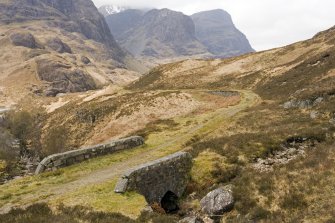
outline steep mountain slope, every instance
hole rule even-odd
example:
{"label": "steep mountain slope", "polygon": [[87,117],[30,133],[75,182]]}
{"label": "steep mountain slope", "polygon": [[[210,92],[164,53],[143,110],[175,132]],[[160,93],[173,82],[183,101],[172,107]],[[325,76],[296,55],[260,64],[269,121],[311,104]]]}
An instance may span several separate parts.
{"label": "steep mountain slope", "polygon": [[126,32],[131,29],[135,28],[137,25],[141,20],[144,13],[143,11],[135,9],[129,9],[119,13],[111,14],[110,14],[105,17],[106,21],[112,32],[114,36],[117,40],[120,40],[125,33]]}
{"label": "steep mountain slope", "polygon": [[159,58],[171,58],[181,56],[188,56],[207,53],[206,49],[195,37],[195,28],[191,19],[180,12],[176,12],[166,9],[159,10],[155,9],[146,13],[141,20],[137,23],[135,27],[129,30],[119,37],[118,39],[121,45],[131,52],[134,56],[141,57],[141,56]]}
{"label": "steep mountain slope", "polygon": [[225,11],[220,9],[215,10],[207,11],[197,13],[192,15],[191,17],[194,22],[196,31],[196,36],[200,42],[204,44],[208,49],[211,53],[219,57],[227,57],[236,56],[254,51],[251,46],[245,35],[238,30],[233,23],[231,16]]}
{"label": "steep mountain slope", "polygon": [[197,58],[201,57],[205,58],[210,57],[227,57],[239,55],[254,51],[244,34],[235,27],[229,14],[222,10],[214,10],[195,14],[190,17],[174,11],[166,9],[159,10],[155,9],[148,12],[141,10],[132,9],[106,16],[106,20],[113,34],[121,45],[137,57],[162,59],[183,58],[192,56]]}
{"label": "steep mountain slope", "polygon": [[30,92],[41,95],[53,96],[60,93],[84,91],[95,89],[112,82],[120,84],[127,79],[133,80],[137,75],[131,74],[124,78],[119,74],[121,70],[116,68],[126,68],[132,61],[131,57],[121,49],[114,39],[103,17],[99,14],[91,0],[18,0],[8,1],[0,0],[0,40],[1,58],[0,67],[1,91],[8,96],[7,101],[14,100],[16,102]]}

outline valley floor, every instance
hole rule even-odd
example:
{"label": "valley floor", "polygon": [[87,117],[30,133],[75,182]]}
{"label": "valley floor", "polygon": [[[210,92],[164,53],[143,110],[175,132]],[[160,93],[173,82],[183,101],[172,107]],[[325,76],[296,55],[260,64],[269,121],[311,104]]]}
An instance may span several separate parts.
{"label": "valley floor", "polygon": [[[114,154],[94,159],[69,167],[36,176],[26,177],[14,180],[4,185],[0,186],[1,193],[0,202],[0,212],[5,213],[14,207],[25,207],[37,202],[46,202],[54,208],[63,203],[69,206],[80,205],[91,207],[95,210],[110,212],[118,212],[130,217],[135,218],[139,216],[146,203],[143,197],[134,193],[128,193],[124,195],[115,194],[113,190],[118,178],[124,172],[128,169],[141,164],[157,159],[175,152],[188,149],[187,142],[196,137],[208,135],[220,128],[221,131],[228,127],[230,122],[242,111],[256,105],[261,101],[258,95],[250,91],[244,90],[239,92],[241,93],[241,99],[239,103],[232,106],[220,108],[215,111],[192,115],[177,117],[172,120],[177,123],[178,128],[166,129],[164,131],[151,133],[148,137],[144,146],[126,151],[118,152]],[[201,91],[187,90],[183,90],[183,92],[192,94]]]}

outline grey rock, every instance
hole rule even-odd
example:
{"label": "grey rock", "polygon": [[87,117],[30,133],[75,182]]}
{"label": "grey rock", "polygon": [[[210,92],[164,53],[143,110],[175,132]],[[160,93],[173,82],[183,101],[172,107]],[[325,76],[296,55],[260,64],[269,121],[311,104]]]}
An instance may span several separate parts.
{"label": "grey rock", "polygon": [[307,109],[311,108],[321,103],[324,99],[322,97],[318,97],[318,98],[314,100],[310,99],[302,100],[298,100],[294,99],[289,101],[285,103],[284,103],[283,107],[286,109],[294,108]]}
{"label": "grey rock", "polygon": [[37,73],[40,79],[49,83],[49,86],[45,93],[46,96],[56,96],[58,93],[79,92],[96,89],[96,85],[93,79],[89,74],[82,70],[78,69],[73,69],[71,65],[64,63],[60,61],[48,59],[36,59],[37,69]]}
{"label": "grey rock", "polygon": [[84,64],[88,64],[91,63],[90,59],[89,58],[85,56],[81,56],[81,60]]}
{"label": "grey rock", "polygon": [[200,217],[196,217],[195,216],[191,217],[187,217],[179,221],[178,223],[204,223],[204,222]]}
{"label": "grey rock", "polygon": [[31,33],[27,32],[18,32],[10,34],[9,38],[10,38],[12,44],[16,46],[21,46],[29,48],[34,49],[39,47],[36,41],[34,36]]}
{"label": "grey rock", "polygon": [[310,114],[311,119],[315,119],[318,118],[319,114],[318,111],[312,111]]}
{"label": "grey rock", "polygon": [[289,102],[285,102],[283,106],[285,109],[289,109],[294,107],[295,106],[293,102],[294,101],[287,101]]}
{"label": "grey rock", "polygon": [[70,47],[60,39],[56,37],[55,38],[49,39],[47,42],[47,46],[49,47],[55,51],[59,53],[72,53],[72,51]]}
{"label": "grey rock", "polygon": [[209,215],[221,215],[226,212],[232,209],[234,204],[234,199],[232,191],[231,186],[225,186],[227,187],[222,187],[208,193],[205,197],[201,199],[200,204],[203,212],[204,212]]}
{"label": "grey rock", "polygon": [[119,193],[125,193],[127,189],[128,183],[128,179],[126,178],[121,178],[117,183],[117,185],[115,187],[114,192]]}
{"label": "grey rock", "polygon": [[314,106],[321,103],[324,99],[322,98],[324,97],[318,97],[313,103]]}

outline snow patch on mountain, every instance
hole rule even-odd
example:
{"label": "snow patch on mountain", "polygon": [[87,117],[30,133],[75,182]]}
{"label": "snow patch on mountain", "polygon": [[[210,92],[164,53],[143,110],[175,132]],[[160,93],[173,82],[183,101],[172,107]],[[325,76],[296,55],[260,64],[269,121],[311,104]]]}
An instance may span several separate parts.
{"label": "snow patch on mountain", "polygon": [[105,16],[119,13],[128,9],[130,8],[128,7],[126,7],[114,5],[104,5],[99,8],[99,12]]}

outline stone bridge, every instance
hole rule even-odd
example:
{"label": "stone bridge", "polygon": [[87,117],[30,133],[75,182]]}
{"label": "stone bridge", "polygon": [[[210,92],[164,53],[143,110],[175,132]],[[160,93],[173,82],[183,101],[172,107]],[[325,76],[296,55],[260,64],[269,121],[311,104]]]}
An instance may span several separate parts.
{"label": "stone bridge", "polygon": [[144,196],[149,204],[158,203],[168,212],[178,210],[177,201],[183,194],[189,179],[189,175],[192,165],[192,158],[190,154],[185,152],[179,152],[157,160],[139,166],[126,172],[119,180],[114,191],[117,193],[123,193],[127,191],[136,191]]}
{"label": "stone bridge", "polygon": [[54,170],[62,167],[69,166],[76,163],[99,156],[110,154],[120,150],[130,149],[144,144],[144,139],[139,136],[135,136],[127,138],[108,142],[104,144],[97,145],[90,147],[74,150],[62,153],[54,154],[47,157],[42,160],[39,164],[35,172],[37,174],[47,171]]}

